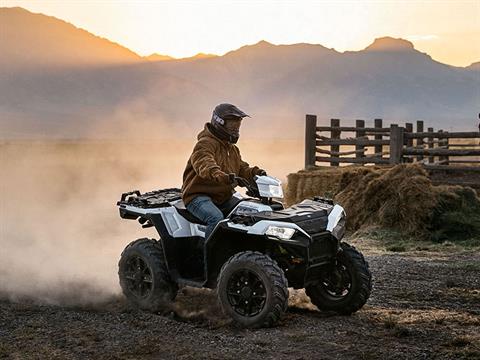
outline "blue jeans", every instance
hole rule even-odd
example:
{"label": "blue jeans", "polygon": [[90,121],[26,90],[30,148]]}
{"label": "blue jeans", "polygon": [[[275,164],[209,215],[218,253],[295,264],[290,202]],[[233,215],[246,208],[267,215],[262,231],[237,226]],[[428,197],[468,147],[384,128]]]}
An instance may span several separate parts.
{"label": "blue jeans", "polygon": [[205,233],[205,240],[208,238],[218,222],[224,219],[223,212],[219,209],[231,209],[237,201],[233,196],[228,200],[218,206],[214,204],[210,197],[206,195],[199,195],[191,200],[186,206],[187,210],[196,217],[205,223],[206,223],[207,227]]}

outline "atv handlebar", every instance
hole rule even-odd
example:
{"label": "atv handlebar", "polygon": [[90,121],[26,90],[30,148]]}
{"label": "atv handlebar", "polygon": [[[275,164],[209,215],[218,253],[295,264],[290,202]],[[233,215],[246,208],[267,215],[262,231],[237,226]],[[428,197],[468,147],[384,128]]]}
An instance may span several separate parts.
{"label": "atv handlebar", "polygon": [[236,182],[238,186],[243,187],[247,189],[246,194],[247,195],[252,197],[261,198],[260,195],[257,184],[256,183],[252,183],[246,179],[242,177],[235,176],[235,182]]}
{"label": "atv handlebar", "polygon": [[249,188],[248,187],[250,186],[250,182],[246,179],[242,177],[236,176],[235,176],[234,180],[238,186],[243,187]]}

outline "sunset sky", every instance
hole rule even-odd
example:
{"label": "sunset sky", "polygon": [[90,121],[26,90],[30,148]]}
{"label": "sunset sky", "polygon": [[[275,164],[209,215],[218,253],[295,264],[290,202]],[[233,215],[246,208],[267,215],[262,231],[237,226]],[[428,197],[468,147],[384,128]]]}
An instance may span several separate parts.
{"label": "sunset sky", "polygon": [[7,7],[20,6],[32,11],[54,16],[125,46],[141,55],[157,53],[186,58],[200,52],[221,55],[231,50],[263,40],[276,44],[287,44],[303,42],[318,44],[341,51],[362,49],[369,45],[376,37],[389,36],[405,38],[413,42],[416,48],[431,55],[435,60],[458,66],[465,66],[480,60],[480,0],[466,1],[445,0],[441,1],[293,1],[245,1],[132,1],[84,0],[30,1],[0,0],[0,4]]}

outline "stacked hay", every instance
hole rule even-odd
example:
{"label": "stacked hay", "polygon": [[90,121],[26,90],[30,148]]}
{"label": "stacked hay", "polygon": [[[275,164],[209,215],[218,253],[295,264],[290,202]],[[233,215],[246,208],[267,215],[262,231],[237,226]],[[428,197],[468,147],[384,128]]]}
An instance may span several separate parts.
{"label": "stacked hay", "polygon": [[345,167],[319,167],[309,170],[302,170],[296,173],[289,174],[287,177],[287,185],[285,191],[285,201],[288,206],[301,201],[307,198],[312,198],[315,196],[321,196],[331,198],[338,192],[338,186],[344,171],[350,171]]}
{"label": "stacked hay", "polygon": [[[335,200],[344,207],[347,213],[347,226],[353,231],[369,226],[395,229],[403,233],[423,238],[428,237],[435,240],[458,239],[480,236],[480,200],[473,189],[456,186],[434,186],[423,168],[418,165],[408,165],[402,164],[391,168],[345,167],[327,171],[322,169],[289,175],[289,181],[287,189],[287,203],[293,203],[309,197],[332,194]],[[295,180],[290,185],[290,179]]]}
{"label": "stacked hay", "polygon": [[367,168],[358,169],[354,171],[344,173],[339,186],[340,192],[336,194],[335,200],[347,209],[349,227],[356,230],[363,226],[374,225],[389,228],[394,228],[412,234],[422,231],[429,222],[432,210],[436,203],[435,193],[432,185],[427,175],[421,167],[415,166],[400,165],[390,169],[371,170]]}

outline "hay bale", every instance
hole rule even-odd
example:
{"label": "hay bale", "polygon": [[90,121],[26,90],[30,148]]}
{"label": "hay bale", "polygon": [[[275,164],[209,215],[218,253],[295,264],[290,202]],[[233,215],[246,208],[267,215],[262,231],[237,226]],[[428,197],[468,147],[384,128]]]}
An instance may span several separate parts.
{"label": "hay bale", "polygon": [[381,227],[391,228],[411,234],[423,233],[425,227],[430,223],[432,207],[436,204],[436,200],[431,183],[425,171],[418,165],[401,165],[386,169],[371,169],[365,168],[345,175],[342,179],[340,185],[343,189],[335,196],[335,200],[347,210],[349,228],[357,230],[364,226],[369,226],[373,225]]}
{"label": "hay bale", "polygon": [[434,186],[425,170],[418,164],[402,164],[387,168],[354,166],[334,168],[322,168],[289,175],[286,194],[287,205],[318,195],[332,197],[345,208],[347,215],[347,226],[351,231],[371,226],[394,229],[409,236],[420,238],[430,238],[437,241],[463,239],[480,235],[480,200],[473,189],[459,186]]}
{"label": "hay bale", "polygon": [[305,199],[320,196],[332,198],[338,191],[338,186],[343,173],[347,167],[342,167],[338,168],[332,167],[319,167],[309,170],[302,170],[296,173],[289,174],[287,177],[287,184],[285,194],[285,202],[287,206],[297,203]]}

